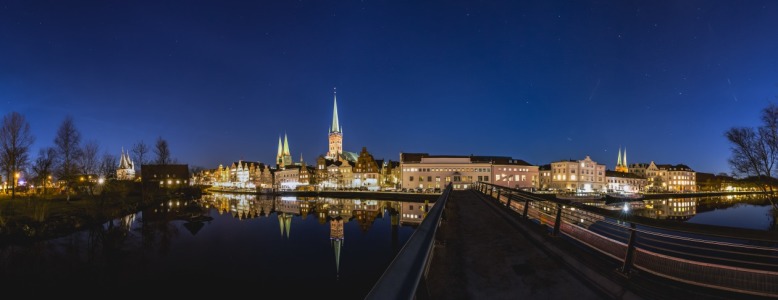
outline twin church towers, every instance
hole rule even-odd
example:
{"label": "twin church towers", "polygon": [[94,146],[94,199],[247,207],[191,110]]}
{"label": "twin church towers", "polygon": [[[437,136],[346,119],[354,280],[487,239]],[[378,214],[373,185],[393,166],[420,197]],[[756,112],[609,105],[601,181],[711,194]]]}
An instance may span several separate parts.
{"label": "twin church towers", "polygon": [[[334,99],[333,114],[332,123],[329,129],[328,137],[329,145],[327,153],[325,154],[325,158],[335,160],[343,153],[343,135],[342,128],[339,124],[337,105],[337,95],[335,89],[333,93]],[[283,141],[279,135],[278,149],[276,162],[279,168],[283,168],[285,166],[294,165],[289,148],[288,139],[285,133]]]}

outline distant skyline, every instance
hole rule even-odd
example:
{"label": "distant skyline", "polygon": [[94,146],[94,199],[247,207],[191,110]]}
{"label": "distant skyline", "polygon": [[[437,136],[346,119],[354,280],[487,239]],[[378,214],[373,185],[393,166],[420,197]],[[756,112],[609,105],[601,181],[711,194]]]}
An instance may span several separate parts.
{"label": "distant skyline", "polygon": [[211,168],[243,159],[274,165],[279,137],[288,136],[291,154],[296,163],[301,156],[310,164],[327,151],[327,132],[332,121],[333,89],[337,88],[339,122],[344,131],[344,151],[359,152],[364,146],[376,159],[399,160],[400,152],[421,152],[437,155],[475,155],[508,156],[537,165],[587,156],[613,170],[619,149],[627,149],[628,163],[684,164],[699,172],[729,173],[730,146],[723,133],[734,126],[758,127],[760,110],[776,100],[778,86],[778,3],[771,1],[497,1],[493,2],[407,1],[74,1],[5,1],[0,6],[0,114],[17,111],[26,117],[37,140],[30,154],[34,160],[40,148],[52,146],[57,127],[70,114],[84,141],[97,141],[102,151],[116,155],[141,140],[152,147],[158,136],[167,140],[173,157],[192,166]]}

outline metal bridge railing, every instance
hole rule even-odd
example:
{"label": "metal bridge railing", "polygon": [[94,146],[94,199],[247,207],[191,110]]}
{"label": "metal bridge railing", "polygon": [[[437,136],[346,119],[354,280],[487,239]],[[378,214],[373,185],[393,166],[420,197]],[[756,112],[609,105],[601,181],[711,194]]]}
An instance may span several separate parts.
{"label": "metal bridge railing", "polygon": [[755,233],[746,237],[733,233],[727,234],[718,227],[712,226],[704,230],[691,230],[661,227],[657,222],[636,217],[626,216],[620,213],[573,203],[569,201],[542,197],[531,193],[480,182],[472,188],[486,195],[523,217],[548,227],[553,236],[560,234],[577,241],[582,245],[623,263],[620,271],[628,275],[633,270],[638,270],[674,281],[743,294],[778,298],[778,239],[768,233],[739,231],[741,233]]}
{"label": "metal bridge railing", "polygon": [[443,212],[452,188],[450,183],[435,202],[433,206],[398,254],[373,287],[365,299],[375,300],[388,299],[394,300],[399,299],[416,299],[416,292],[420,282],[426,277],[432,257],[435,235],[441,221]]}

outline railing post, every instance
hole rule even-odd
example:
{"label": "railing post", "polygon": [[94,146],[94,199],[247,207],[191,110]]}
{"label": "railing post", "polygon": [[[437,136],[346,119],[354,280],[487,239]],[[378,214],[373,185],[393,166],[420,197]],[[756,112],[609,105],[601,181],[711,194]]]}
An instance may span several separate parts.
{"label": "railing post", "polygon": [[498,189],[497,193],[497,197],[496,198],[498,203],[500,202],[500,198],[501,192],[502,189]]}
{"label": "railing post", "polygon": [[528,197],[527,196],[523,210],[523,218],[528,218],[528,209],[530,202],[530,198]]}
{"label": "railing post", "polygon": [[508,190],[507,200],[506,203],[506,207],[511,208],[510,203],[511,203],[511,199],[513,195],[513,191],[512,190]]}
{"label": "railing post", "polygon": [[636,229],[636,225],[634,223],[630,223],[630,229],[631,233],[629,238],[627,251],[624,259],[624,263],[620,271],[627,276],[630,272],[633,264],[632,263],[634,255],[635,249],[635,242],[637,233]]}
{"label": "railing post", "polygon": [[559,232],[560,226],[562,221],[561,218],[562,208],[562,204],[557,203],[557,210],[555,222],[553,231],[552,232],[552,236],[557,236]]}

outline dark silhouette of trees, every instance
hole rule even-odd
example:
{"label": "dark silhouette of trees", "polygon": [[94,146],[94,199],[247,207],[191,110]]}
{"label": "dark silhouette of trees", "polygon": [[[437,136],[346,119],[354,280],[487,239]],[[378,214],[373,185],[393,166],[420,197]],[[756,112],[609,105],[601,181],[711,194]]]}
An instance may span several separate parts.
{"label": "dark silhouette of trees", "polygon": [[84,144],[81,150],[81,155],[79,156],[78,163],[80,170],[80,174],[97,174],[98,169],[100,161],[98,156],[99,150],[99,146],[97,142],[93,141],[89,141]]}
{"label": "dark silhouette of trees", "polygon": [[56,152],[54,148],[48,147],[50,148],[40,149],[38,156],[34,162],[32,166],[32,170],[35,175],[36,180],[43,188],[43,194],[45,195],[47,191],[47,187],[51,184],[52,177],[56,159]]}
{"label": "dark silhouette of trees", "polygon": [[[146,156],[149,152],[149,146],[145,144],[141,139],[140,141],[133,146],[132,151],[135,157],[135,161],[137,164],[137,166],[141,166],[146,163]],[[135,171],[139,171],[141,170],[137,170]]]}
{"label": "dark silhouette of trees", "polygon": [[110,179],[115,178],[118,165],[118,158],[114,155],[108,153],[104,153],[100,161],[98,169],[98,175],[106,179]]}
{"label": "dark silhouette of trees", "polygon": [[172,162],[171,156],[168,144],[168,142],[160,137],[156,141],[154,152],[157,155],[156,164],[163,165],[171,164]]}
{"label": "dark silhouette of trees", "polygon": [[761,120],[764,123],[756,129],[747,127],[734,127],[728,130],[725,135],[731,144],[732,156],[728,161],[732,168],[734,175],[742,177],[754,177],[759,179],[759,188],[770,195],[769,199],[774,208],[778,210],[778,202],[774,201],[775,193],[772,183],[773,176],[778,158],[778,106],[771,104],[762,110]]}
{"label": "dark silhouette of trees", "polygon": [[17,175],[29,162],[29,149],[35,139],[30,132],[30,127],[24,116],[16,112],[11,112],[3,117],[2,124],[0,128],[0,164],[12,186],[12,198],[14,198],[18,179]]}
{"label": "dark silhouette of trees", "polygon": [[70,198],[70,190],[78,171],[78,160],[81,155],[81,150],[80,146],[81,136],[80,132],[76,128],[74,122],[71,116],[67,116],[60,126],[55,137],[54,143],[57,154],[56,173],[59,180],[65,181],[65,185],[68,203]]}

